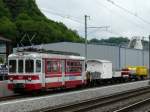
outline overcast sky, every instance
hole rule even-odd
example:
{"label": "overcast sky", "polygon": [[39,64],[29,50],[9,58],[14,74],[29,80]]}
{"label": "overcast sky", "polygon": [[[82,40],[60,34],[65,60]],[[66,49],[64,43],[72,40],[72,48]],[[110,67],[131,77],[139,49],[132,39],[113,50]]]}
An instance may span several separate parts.
{"label": "overcast sky", "polygon": [[129,37],[136,36],[148,36],[150,33],[150,0],[113,0],[115,4],[117,4],[123,8],[124,8],[132,12],[139,17],[140,17],[145,20],[144,21],[128,13],[128,12],[121,9],[115,6],[106,0],[36,0],[37,3],[42,12],[49,18],[55,21],[60,21],[62,22],[70,28],[74,30],[77,30],[80,35],[84,37],[84,16],[85,14],[91,17],[88,20],[88,26],[100,27],[103,26],[109,26],[108,30],[104,29],[88,29],[88,39],[95,38],[99,39],[104,38],[106,38],[112,36],[125,36]]}

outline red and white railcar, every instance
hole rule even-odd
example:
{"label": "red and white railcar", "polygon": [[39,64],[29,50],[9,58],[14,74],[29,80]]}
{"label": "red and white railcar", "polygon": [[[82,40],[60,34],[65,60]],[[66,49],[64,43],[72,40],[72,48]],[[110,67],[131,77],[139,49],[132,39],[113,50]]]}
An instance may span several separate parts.
{"label": "red and white railcar", "polygon": [[59,88],[63,87],[68,88],[72,88],[86,83],[85,68],[85,61],[84,57],[79,56],[67,55],[49,54],[45,53],[31,52],[20,52],[9,55],[8,60],[9,71],[8,76],[8,87],[9,89],[14,91],[21,90],[30,91],[46,89],[53,88]]}

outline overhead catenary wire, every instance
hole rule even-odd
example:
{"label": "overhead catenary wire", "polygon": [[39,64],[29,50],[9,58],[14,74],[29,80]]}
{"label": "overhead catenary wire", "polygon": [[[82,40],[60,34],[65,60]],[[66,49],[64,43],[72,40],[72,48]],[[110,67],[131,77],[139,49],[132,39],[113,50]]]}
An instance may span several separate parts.
{"label": "overhead catenary wire", "polygon": [[114,14],[121,17],[123,19],[128,22],[141,29],[145,31],[146,30],[148,30],[140,24],[140,25],[136,23],[135,22],[135,21],[125,18],[125,15],[124,17],[120,14],[116,12],[115,11],[110,9],[110,8],[103,4],[98,0],[96,2],[103,7],[108,11],[111,13],[113,12],[113,14]]}
{"label": "overhead catenary wire", "polygon": [[[77,23],[83,26],[85,24],[83,23],[85,22],[81,21],[81,17],[80,19],[76,17],[72,16],[69,14],[63,14],[50,9],[42,8],[40,9],[44,11],[45,11],[51,14],[58,16],[62,18],[68,19]],[[143,27],[138,24],[137,24],[132,21],[134,24],[135,25],[140,28],[143,29],[145,28]],[[95,31],[90,32],[87,34],[89,34],[99,31],[97,30]],[[108,10],[110,11],[109,8]],[[108,1],[109,1],[110,0],[108,0]],[[134,14],[134,13],[133,12],[133,14]],[[128,21],[129,21],[129,20],[128,19]],[[130,22],[131,22],[131,21],[130,20]],[[109,33],[110,33],[110,32],[109,31]],[[113,32],[113,34],[114,34],[114,33]]]}
{"label": "overhead catenary wire", "polygon": [[107,30],[106,32],[117,35],[123,37],[125,37],[123,35],[115,31],[111,30]]}
{"label": "overhead catenary wire", "polygon": [[[71,20],[75,22],[81,24],[79,25],[84,25],[84,21],[82,19],[69,14],[63,14],[59,12],[53,11],[55,10],[45,8],[41,8],[41,10],[42,10],[53,15],[59,16],[59,17]],[[95,26],[97,25],[91,24],[89,25]]]}
{"label": "overhead catenary wire", "polygon": [[[54,11],[51,9],[41,8],[41,10],[47,13],[49,13],[56,16],[61,17],[61,18],[71,20],[71,21],[79,24],[79,29],[77,29],[81,31],[85,29],[82,28],[81,30],[81,27],[84,27],[84,21],[81,21],[81,18],[79,21],[79,18],[74,16],[72,16],[68,14],[63,14],[59,12],[55,11]],[[82,32],[79,33],[83,36],[85,34]]]}
{"label": "overhead catenary wire", "polygon": [[[41,10],[42,10],[55,15],[60,16],[60,17],[69,19],[78,23],[84,25],[81,21],[77,20],[78,18],[68,15],[66,15],[59,13],[55,11],[50,10],[45,8],[41,8]],[[88,35],[93,33],[99,31],[99,30],[96,26],[97,29],[96,29],[93,31],[87,33]],[[96,25],[93,25],[90,27],[94,26]],[[77,19],[72,19],[75,18]],[[82,35],[83,35],[83,34],[82,33]]]}
{"label": "overhead catenary wire", "polygon": [[142,17],[135,13],[134,13],[131,11],[115,3],[114,1],[110,0],[105,0],[108,2],[122,10],[127,13],[139,19],[145,23],[150,25],[150,22],[146,20]]}
{"label": "overhead catenary wire", "polygon": [[41,10],[45,11],[54,15],[58,16],[62,18],[68,19],[75,22],[80,24],[83,25],[84,25],[84,22],[81,22],[81,20],[79,21],[77,17],[72,16],[68,14],[64,15],[66,14],[59,13],[55,11],[49,10],[51,9],[41,8]]}
{"label": "overhead catenary wire", "polygon": [[[120,20],[125,20],[130,23],[134,25],[135,26],[137,27],[135,28],[140,28],[143,32],[147,31],[145,32],[149,32],[149,31],[145,25],[142,23],[146,23],[144,24],[149,25],[150,22],[148,21],[147,21],[141,17],[139,16],[137,16],[141,18],[140,19],[136,17],[136,20],[134,19],[135,20],[127,18],[126,17],[126,16],[119,13],[114,10],[111,9],[110,6],[103,4],[101,1],[97,0],[96,0],[97,4],[103,7],[112,14],[116,16],[120,16],[122,19]],[[137,14],[135,13],[131,13],[135,15]],[[134,16],[130,14],[130,15],[134,17],[136,16]],[[114,34],[113,32],[112,34]]]}

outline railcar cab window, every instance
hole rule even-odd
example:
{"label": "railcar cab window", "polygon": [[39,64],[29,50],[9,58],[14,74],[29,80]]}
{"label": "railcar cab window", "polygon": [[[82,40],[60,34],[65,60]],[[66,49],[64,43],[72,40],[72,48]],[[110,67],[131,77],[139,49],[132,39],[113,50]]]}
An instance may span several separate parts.
{"label": "railcar cab window", "polygon": [[34,61],[30,59],[26,60],[25,61],[25,72],[28,73],[33,73],[34,71]]}
{"label": "railcar cab window", "polygon": [[16,60],[9,60],[9,72],[12,73],[16,73]]}
{"label": "railcar cab window", "polygon": [[18,60],[18,73],[23,73],[23,60]]}
{"label": "railcar cab window", "polygon": [[41,61],[40,60],[36,60],[36,72],[41,72]]}

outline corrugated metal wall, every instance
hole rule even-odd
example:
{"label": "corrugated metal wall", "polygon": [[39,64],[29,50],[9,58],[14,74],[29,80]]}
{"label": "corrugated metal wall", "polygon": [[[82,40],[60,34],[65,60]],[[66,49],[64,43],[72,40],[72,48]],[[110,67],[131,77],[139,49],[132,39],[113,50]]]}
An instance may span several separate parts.
{"label": "corrugated metal wall", "polygon": [[148,64],[149,60],[149,55],[148,51],[138,50],[133,49],[121,48],[121,54],[120,52],[121,56],[121,67],[124,67],[126,65],[141,65],[148,66],[149,62]]}
{"label": "corrugated metal wall", "polygon": [[[105,60],[109,60],[112,61],[113,65],[113,69],[119,69],[125,67],[127,65],[144,65],[148,66],[148,59],[149,55],[147,51],[138,50],[125,48],[121,48],[117,46],[98,45],[95,45],[89,44],[87,50],[88,48],[88,50],[87,54],[89,59],[93,59],[97,58]],[[41,48],[41,47],[48,50],[54,50],[61,51],[74,52],[78,53],[82,56],[85,56],[85,48],[84,44],[77,43],[65,42],[62,42],[58,43],[47,44],[40,46],[36,46],[37,48]]]}

